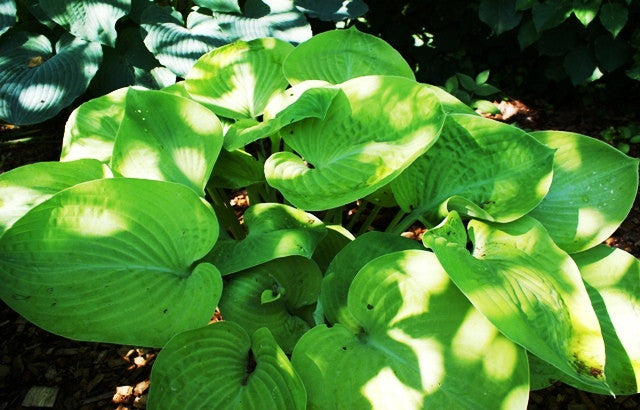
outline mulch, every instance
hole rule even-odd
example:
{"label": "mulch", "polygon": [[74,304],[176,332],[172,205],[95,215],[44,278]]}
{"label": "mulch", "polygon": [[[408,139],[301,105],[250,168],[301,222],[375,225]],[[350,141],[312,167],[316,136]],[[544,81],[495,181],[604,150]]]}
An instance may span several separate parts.
{"label": "mulch", "polygon": [[[129,409],[144,408],[149,386],[150,369],[159,350],[100,343],[79,342],[56,336],[33,325],[2,303],[0,307],[0,410],[41,407],[59,409]],[[639,119],[633,110],[618,115],[609,113],[606,118],[579,106],[553,111],[531,108],[515,99],[502,111],[509,115],[509,122],[515,121],[522,127],[533,129],[558,129],[577,132],[596,137],[607,127],[623,125]],[[640,395],[613,397],[592,394],[572,388],[560,382],[543,390],[531,392],[529,409],[569,409],[573,410],[592,409],[640,409]],[[0,145],[0,173],[30,162],[53,160],[59,159],[61,128],[59,120],[44,125],[52,128],[43,132],[53,134],[53,138]],[[640,201],[637,197],[632,211],[622,225],[606,243],[618,247],[640,257]],[[640,145],[631,146],[630,155],[640,157]],[[13,131],[0,129],[0,136]]]}

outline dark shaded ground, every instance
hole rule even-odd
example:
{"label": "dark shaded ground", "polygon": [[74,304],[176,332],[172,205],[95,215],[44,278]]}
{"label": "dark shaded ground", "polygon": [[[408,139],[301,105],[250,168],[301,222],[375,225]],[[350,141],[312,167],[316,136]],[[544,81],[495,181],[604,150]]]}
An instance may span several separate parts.
{"label": "dark shaded ground", "polygon": [[[20,409],[30,390],[35,387],[48,387],[43,391],[56,394],[50,402],[55,409],[121,409],[144,408],[150,370],[157,351],[125,346],[71,341],[51,334],[32,325],[2,303],[0,307],[0,409]],[[604,114],[599,110],[581,108],[577,106],[555,110],[545,109],[543,103],[534,104],[529,108],[516,102],[508,120],[528,129],[554,129],[577,132],[596,137],[610,126],[616,127],[640,121],[640,111],[632,109]],[[5,142],[21,130],[0,129],[0,173],[24,164],[41,161],[54,161],[58,159],[64,118],[45,123],[39,131],[21,138],[35,137],[34,141]],[[616,398],[586,393],[559,383],[546,389],[531,393],[529,409],[640,409],[640,395],[624,396]],[[640,257],[640,202],[637,197],[633,209],[624,223],[607,243],[616,246]],[[640,157],[640,145],[631,145],[630,155]]]}

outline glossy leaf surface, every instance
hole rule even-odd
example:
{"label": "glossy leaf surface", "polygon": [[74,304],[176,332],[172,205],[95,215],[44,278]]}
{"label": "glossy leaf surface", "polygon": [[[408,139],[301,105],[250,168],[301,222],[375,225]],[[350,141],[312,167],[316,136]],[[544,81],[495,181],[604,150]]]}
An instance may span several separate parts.
{"label": "glossy leaf surface", "polygon": [[34,323],[51,332],[73,339],[160,347],[174,335],[188,329],[206,325],[213,314],[222,290],[220,274],[214,266],[206,263],[193,264],[208,252],[218,237],[218,224],[213,210],[190,189],[178,184],[155,181],[117,178],[86,182],[60,192],[31,210],[0,237],[0,280],[4,283],[0,295],[9,306]]}

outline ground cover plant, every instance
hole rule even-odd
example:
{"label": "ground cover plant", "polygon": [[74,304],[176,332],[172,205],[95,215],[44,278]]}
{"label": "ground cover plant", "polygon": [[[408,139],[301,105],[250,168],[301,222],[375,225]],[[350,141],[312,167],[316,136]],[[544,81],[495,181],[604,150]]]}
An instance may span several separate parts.
{"label": "ground cover plant", "polygon": [[288,0],[202,0],[175,2],[143,0],[1,0],[0,5],[0,120],[16,125],[37,124],[53,117],[88,90],[95,97],[129,85],[139,85],[149,88],[162,88],[185,76],[198,57],[211,50],[239,39],[248,40],[263,37],[275,37],[296,45],[311,37],[312,31],[307,16],[326,21],[338,21],[359,16],[367,11],[366,5],[359,0],[316,1]]}
{"label": "ground cover plant", "polygon": [[[5,303],[40,327],[72,339],[162,347],[152,372],[148,407],[315,408],[451,408],[526,408],[529,391],[558,380],[595,393],[625,395],[639,392],[640,352],[638,345],[640,262],[629,254],[601,244],[626,217],[638,188],[638,161],[591,137],[558,131],[530,132],[482,117],[442,89],[417,82],[408,64],[386,42],[352,29],[322,33],[296,47],[275,38],[236,42],[201,56],[181,83],[158,91],[127,87],[81,105],[68,119],[60,162],[29,164],[0,175],[0,295]],[[229,191],[245,188],[251,205],[239,221],[228,202]],[[416,222],[428,228],[421,243],[399,235]],[[358,230],[341,220],[356,201],[362,216]],[[396,214],[382,224],[373,220],[381,212]],[[225,321],[208,324],[217,306]]]}

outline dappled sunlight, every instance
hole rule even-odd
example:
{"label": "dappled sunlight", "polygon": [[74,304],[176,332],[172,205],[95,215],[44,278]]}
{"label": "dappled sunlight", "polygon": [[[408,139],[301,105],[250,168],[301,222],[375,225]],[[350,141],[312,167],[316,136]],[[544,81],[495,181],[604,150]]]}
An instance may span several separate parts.
{"label": "dappled sunlight", "polygon": [[[558,149],[560,153],[556,153],[556,158],[561,156],[562,160],[558,160],[554,161],[554,167],[563,172],[572,173],[580,171],[583,166],[583,160],[581,152],[585,148],[580,139],[576,138],[573,138],[571,133],[568,133],[555,131],[549,134],[551,138],[544,142],[549,142],[551,146]],[[557,141],[561,141],[561,145],[557,145]]]}
{"label": "dappled sunlight", "polygon": [[[343,83],[343,88],[348,89],[347,93],[349,96],[349,100],[353,103],[354,101],[361,100],[374,99],[379,102],[381,96],[379,95],[383,86],[383,81],[385,77],[370,75],[372,76],[360,77]],[[405,128],[406,124],[404,124]]]}
{"label": "dappled sunlight", "polygon": [[359,390],[374,408],[387,409],[395,409],[400,410],[421,408],[423,400],[423,393],[403,384],[389,367],[384,367],[376,376],[370,380]]}
{"label": "dappled sunlight", "polygon": [[208,168],[208,162],[204,154],[203,149],[194,147],[177,147],[172,149],[171,154],[172,163],[194,186],[200,186],[207,177],[206,173],[211,171]]}
{"label": "dappled sunlight", "polygon": [[445,375],[444,348],[442,344],[435,338],[414,338],[397,328],[389,330],[387,333],[391,338],[411,348],[417,360],[417,365],[419,372],[423,390],[425,394],[431,394],[439,390]]}
{"label": "dappled sunlight", "polygon": [[30,209],[50,197],[53,193],[31,188],[13,185],[11,186],[0,187],[0,234],[7,229],[18,219],[26,213]]}
{"label": "dappled sunlight", "polygon": [[[593,238],[609,224],[608,218],[597,208],[592,208],[582,207],[578,209],[578,223],[575,236],[577,238]],[[606,206],[606,202],[603,206]]]}
{"label": "dappled sunlight", "polygon": [[487,349],[498,334],[498,330],[475,308],[470,308],[452,340],[451,352],[454,356],[464,362],[475,362],[481,359],[485,354]]}
{"label": "dappled sunlight", "polygon": [[160,155],[155,148],[139,140],[130,140],[126,148],[126,153],[118,159],[115,169],[118,173],[129,176],[134,175],[139,178],[143,178],[157,180],[165,180],[165,176],[161,170],[161,160]]}
{"label": "dappled sunlight", "polygon": [[487,347],[483,361],[483,371],[492,379],[502,381],[510,379],[517,369],[518,363],[518,351],[519,347],[501,335],[492,340],[489,346]]}
{"label": "dappled sunlight", "polygon": [[509,410],[526,408],[528,403],[529,395],[529,385],[523,385],[517,387],[513,389],[503,401],[501,406],[501,410]]}
{"label": "dappled sunlight", "polygon": [[84,237],[108,237],[123,232],[128,231],[130,227],[127,221],[120,215],[110,210],[96,207],[86,207],[78,208],[70,205],[67,207],[54,210],[54,217],[57,222],[58,229]]}
{"label": "dappled sunlight", "polygon": [[630,358],[632,366],[636,375],[636,384],[640,387],[640,326],[637,324],[640,323],[640,295],[632,295],[620,289],[603,289],[600,293],[605,302],[607,311],[613,325],[616,333]]}

